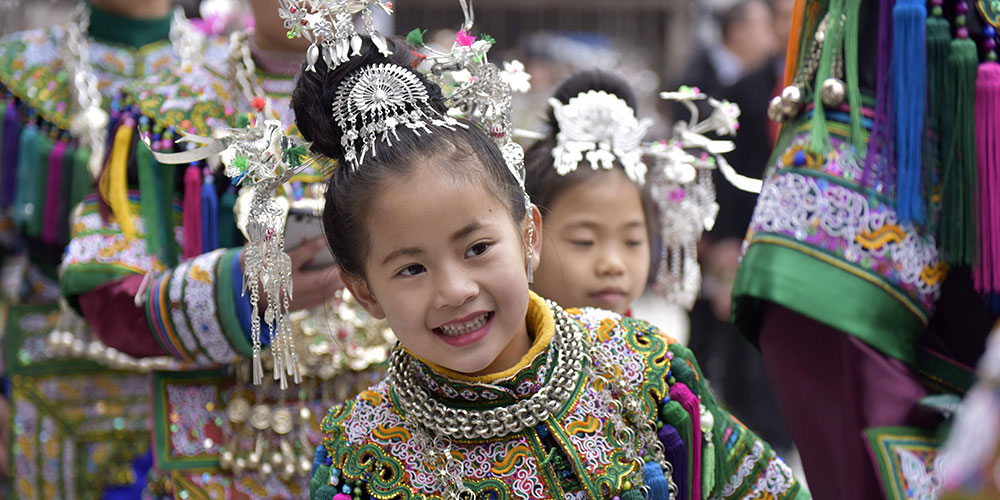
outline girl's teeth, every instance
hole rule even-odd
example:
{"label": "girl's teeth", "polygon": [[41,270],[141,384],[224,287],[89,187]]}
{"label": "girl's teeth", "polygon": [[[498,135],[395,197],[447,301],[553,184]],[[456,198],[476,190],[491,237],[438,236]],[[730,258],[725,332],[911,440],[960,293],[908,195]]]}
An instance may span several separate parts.
{"label": "girl's teeth", "polygon": [[488,313],[484,313],[461,325],[448,325],[440,327],[442,333],[449,336],[460,336],[482,328],[485,324],[488,317]]}

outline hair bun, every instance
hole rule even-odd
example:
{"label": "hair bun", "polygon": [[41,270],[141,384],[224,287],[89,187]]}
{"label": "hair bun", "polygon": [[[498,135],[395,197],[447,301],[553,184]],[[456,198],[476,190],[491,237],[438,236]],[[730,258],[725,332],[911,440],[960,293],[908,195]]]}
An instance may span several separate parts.
{"label": "hair bun", "polygon": [[334,100],[341,82],[350,77],[354,72],[371,65],[386,63],[398,65],[414,72],[427,88],[432,104],[436,107],[442,106],[441,90],[438,86],[430,82],[421,74],[412,68],[417,59],[412,46],[397,37],[386,37],[387,45],[392,54],[387,57],[382,54],[368,36],[362,36],[363,41],[360,55],[351,57],[348,61],[330,71],[322,57],[315,64],[315,71],[306,70],[304,62],[291,98],[291,106],[295,115],[295,122],[301,135],[312,144],[310,151],[344,162],[344,152],[340,142],[343,132],[336,124],[332,117]]}

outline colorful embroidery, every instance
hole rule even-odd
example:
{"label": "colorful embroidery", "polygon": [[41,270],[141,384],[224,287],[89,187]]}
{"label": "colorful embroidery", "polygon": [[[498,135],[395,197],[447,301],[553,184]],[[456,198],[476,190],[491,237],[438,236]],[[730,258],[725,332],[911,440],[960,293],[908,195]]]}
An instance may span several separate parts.
{"label": "colorful embroidery", "polygon": [[893,207],[879,189],[868,189],[860,185],[862,167],[845,142],[835,137],[831,139],[832,151],[828,157],[817,159],[815,165],[801,164],[797,159],[809,140],[809,132],[803,132],[794,138],[789,148],[789,154],[784,155],[774,167],[760,194],[748,232],[744,250],[759,242],[772,242],[809,251],[822,252],[853,270],[898,291],[898,297],[925,322],[940,292],[940,287],[945,271],[933,238],[924,236],[911,226],[899,224]]}
{"label": "colorful embroidery", "polygon": [[[612,496],[623,489],[626,474],[633,468],[610,435],[609,422],[613,410],[592,392],[592,385],[581,382],[563,410],[539,426],[500,439],[457,441],[451,443],[452,452],[463,458],[465,484],[476,492],[489,491],[494,499],[586,498]],[[407,423],[394,404],[392,387],[384,380],[354,399],[331,409],[322,422],[324,450],[330,461],[316,471],[323,479],[313,478],[314,495],[321,484],[361,483],[371,498],[440,499],[439,485],[422,464],[426,450],[416,449],[415,439],[403,439],[409,432]],[[615,364],[624,388],[638,391],[648,403],[649,418],[655,420],[658,407],[668,393],[672,353],[667,351],[672,342],[647,323],[592,309],[568,311],[585,329],[601,355],[595,357]],[[734,478],[727,478],[728,491],[737,498],[794,497],[800,490],[787,467],[753,434],[733,430],[727,434],[739,436],[727,452],[728,462],[741,466]],[[549,346],[512,377],[492,385],[455,381],[424,366],[420,381],[444,404],[459,407],[480,404],[489,407],[498,403],[485,394],[496,394],[502,399],[519,396],[518,386],[541,379],[540,373],[548,373],[557,352]],[[686,368],[704,397],[712,397],[693,369]],[[724,415],[717,417],[717,432],[721,433],[735,424]],[[328,489],[317,498],[328,500]]]}

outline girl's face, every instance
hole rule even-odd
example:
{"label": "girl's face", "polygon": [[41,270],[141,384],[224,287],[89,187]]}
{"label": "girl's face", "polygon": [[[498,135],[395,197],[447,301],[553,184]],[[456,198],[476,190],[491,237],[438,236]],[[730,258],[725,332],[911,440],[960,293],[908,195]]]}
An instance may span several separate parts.
{"label": "girl's face", "polygon": [[542,253],[542,264],[534,277],[533,290],[565,307],[591,306],[610,310],[623,314],[644,290],[650,268],[650,249],[645,215],[638,186],[630,180],[620,167],[593,173],[586,179],[567,189],[555,199],[545,220],[545,243]]}
{"label": "girl's face", "polygon": [[[536,222],[536,235],[541,233],[541,221],[537,209],[524,221],[517,223],[481,182],[456,176],[447,170],[429,164],[413,168],[415,174],[389,181],[377,195],[365,220],[370,246],[365,266],[366,281],[347,279],[350,288],[364,307],[375,317],[385,318],[403,346],[419,358],[461,373],[476,375],[498,372],[514,366],[531,346],[525,322],[528,304],[527,257],[528,226]],[[541,239],[535,235],[533,264],[537,265]]]}

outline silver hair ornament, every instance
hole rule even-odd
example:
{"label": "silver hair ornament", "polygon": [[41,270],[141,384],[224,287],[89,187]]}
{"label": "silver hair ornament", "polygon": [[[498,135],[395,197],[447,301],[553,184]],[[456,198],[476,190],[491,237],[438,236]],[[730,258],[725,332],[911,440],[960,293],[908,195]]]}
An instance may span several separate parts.
{"label": "silver hair ornament", "polygon": [[315,65],[322,56],[328,70],[334,69],[360,53],[362,46],[362,38],[355,28],[353,14],[362,13],[364,29],[372,41],[383,55],[387,57],[391,55],[386,39],[375,28],[370,7],[378,8],[387,14],[392,14],[391,2],[383,3],[379,0],[280,0],[278,12],[288,30],[287,35],[292,38],[301,36],[312,42],[306,54],[307,71],[315,71]]}
{"label": "silver hair ornament", "polygon": [[343,131],[341,141],[345,161],[355,170],[363,163],[369,151],[374,158],[377,154],[377,143],[382,142],[391,147],[394,140],[398,140],[397,128],[404,127],[418,135],[431,132],[431,126],[452,129],[457,126],[462,126],[456,119],[439,114],[431,105],[426,87],[412,71],[397,65],[383,63],[364,67],[354,72],[338,86],[333,105],[333,117],[337,127]]}
{"label": "silver hair ornament", "polygon": [[[237,184],[251,186],[252,194],[246,229],[248,242],[243,247],[244,271],[244,293],[249,293],[252,307],[251,322],[251,336],[253,355],[253,382],[260,385],[263,375],[261,356],[261,318],[259,303],[262,292],[268,299],[262,320],[270,327],[272,353],[274,362],[273,375],[283,389],[287,387],[289,376],[295,384],[301,382],[301,370],[296,356],[289,313],[290,302],[293,296],[290,258],[284,251],[284,228],[286,211],[280,206],[275,196],[278,188],[310,164],[300,160],[306,153],[306,146],[284,135],[281,121],[265,119],[262,111],[250,127],[229,129],[226,136],[218,139],[182,133],[179,142],[198,144],[202,146],[184,152],[168,153],[152,152],[155,158],[163,164],[181,164],[202,160],[221,154],[227,175]],[[141,138],[149,147],[149,137]]]}
{"label": "silver hair ornament", "polygon": [[560,175],[565,175],[576,170],[580,162],[588,161],[593,169],[612,169],[616,158],[630,179],[640,185],[644,184],[647,168],[643,160],[642,142],[648,129],[653,123],[651,119],[638,120],[633,109],[621,98],[603,91],[590,90],[577,95],[564,104],[555,98],[550,98],[549,103],[552,107],[558,128],[555,147],[552,152],[555,168]]}

